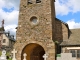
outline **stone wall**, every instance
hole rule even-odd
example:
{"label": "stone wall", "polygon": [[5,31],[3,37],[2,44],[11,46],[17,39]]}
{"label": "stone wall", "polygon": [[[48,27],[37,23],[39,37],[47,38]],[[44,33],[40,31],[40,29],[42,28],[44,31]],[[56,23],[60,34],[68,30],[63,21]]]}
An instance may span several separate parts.
{"label": "stone wall", "polygon": [[60,20],[56,19],[55,22],[55,27],[56,25],[55,32],[55,40],[61,42],[63,41],[63,36],[62,32],[63,34],[62,29],[62,22]]}
{"label": "stone wall", "polygon": [[68,39],[68,32],[69,34],[68,29],[69,29],[67,23],[65,23],[60,20],[56,18],[55,19],[55,28],[56,26],[55,31],[55,40],[61,42],[64,40]]}
{"label": "stone wall", "polygon": [[[26,2],[26,0],[21,0],[20,7],[19,18],[17,32],[17,38],[15,39],[17,39],[15,44],[14,47],[18,52],[16,55],[17,60],[21,60],[21,57],[20,59],[22,51],[26,45],[33,43],[38,44],[44,48],[45,52],[48,56],[48,59],[46,60],[55,60],[55,45],[53,41],[52,35],[54,35],[54,29],[55,31],[54,26],[56,25],[52,23],[55,23],[55,17],[54,19],[55,13],[54,12],[56,11],[51,11],[55,8],[51,8],[55,5],[54,4],[53,0],[42,0],[41,3],[36,3],[27,5]],[[31,18],[33,17],[36,17],[37,19],[37,23],[32,22]],[[53,27],[53,31],[52,29]]]}
{"label": "stone wall", "polygon": [[62,25],[62,30],[63,34],[62,32],[63,36],[63,40],[67,40],[69,36],[69,29],[68,31],[69,28],[67,23],[63,24]]}
{"label": "stone wall", "polygon": [[72,54],[70,53],[61,53],[61,57],[57,57],[57,60],[77,60],[76,57],[72,57]]}

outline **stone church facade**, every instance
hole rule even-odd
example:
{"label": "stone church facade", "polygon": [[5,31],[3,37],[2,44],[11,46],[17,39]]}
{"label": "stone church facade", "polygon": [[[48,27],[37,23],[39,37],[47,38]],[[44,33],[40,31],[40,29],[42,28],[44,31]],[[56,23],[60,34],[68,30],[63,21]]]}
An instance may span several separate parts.
{"label": "stone church facade", "polygon": [[26,53],[27,55],[27,60],[44,60],[42,56],[45,54],[48,55],[49,59],[48,57],[47,60],[55,60],[55,45],[53,41],[54,38],[52,36],[54,35],[55,29],[54,30],[55,26],[55,13],[54,4],[54,0],[30,0],[32,1],[28,0],[21,0],[20,6],[19,17],[17,32],[17,37],[16,42],[14,46],[14,47],[18,52],[16,55],[17,60],[22,60],[23,58],[23,53]]}
{"label": "stone church facade", "polygon": [[[76,38],[75,40],[74,37],[74,33],[76,33],[76,32],[69,29],[68,24],[62,21],[57,18],[56,19],[55,12],[55,6],[54,2],[56,1],[52,0],[21,0],[20,2],[20,6],[19,17],[17,30],[16,35],[16,42],[14,46],[14,48],[18,51],[16,55],[17,60],[23,60],[23,54],[26,53],[27,55],[26,59],[29,60],[44,60],[42,56],[45,54],[48,56],[47,60],[53,60],[57,59],[55,58],[57,53],[59,53],[67,51],[69,52],[69,50],[66,50],[65,46],[66,47],[75,47],[76,45],[76,44],[79,40],[79,39],[76,40],[78,40],[75,44]],[[72,41],[73,42],[71,46],[71,44],[68,45],[68,43],[71,43],[68,41]],[[77,37],[78,38],[80,37],[75,34]],[[79,44],[79,43],[77,44],[78,46]]]}

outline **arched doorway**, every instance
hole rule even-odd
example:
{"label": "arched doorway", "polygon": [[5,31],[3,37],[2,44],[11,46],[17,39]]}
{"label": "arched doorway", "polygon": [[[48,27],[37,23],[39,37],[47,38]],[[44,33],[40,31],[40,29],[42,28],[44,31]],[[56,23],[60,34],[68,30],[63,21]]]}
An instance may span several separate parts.
{"label": "arched doorway", "polygon": [[34,43],[29,43],[31,44],[26,45],[22,51],[21,58],[21,60],[23,60],[23,54],[26,53],[27,55],[26,59],[29,60],[44,60],[42,56],[45,54],[44,48],[38,44]]}

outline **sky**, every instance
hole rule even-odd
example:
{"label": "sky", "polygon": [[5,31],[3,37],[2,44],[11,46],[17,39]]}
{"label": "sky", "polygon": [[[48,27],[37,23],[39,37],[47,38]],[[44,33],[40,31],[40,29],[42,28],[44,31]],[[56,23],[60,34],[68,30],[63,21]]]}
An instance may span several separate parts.
{"label": "sky", "polygon": [[[56,1],[55,4],[55,12],[56,10],[55,14],[56,12],[56,17],[61,20],[67,23],[68,24],[70,29],[73,29],[80,28],[80,19],[79,21],[80,17],[80,0],[54,0]],[[6,31],[10,31],[12,33],[10,34],[16,35],[16,29],[15,29],[18,25],[19,11],[20,0],[0,0],[0,25],[1,27],[1,22],[4,18],[5,23],[4,26]]]}

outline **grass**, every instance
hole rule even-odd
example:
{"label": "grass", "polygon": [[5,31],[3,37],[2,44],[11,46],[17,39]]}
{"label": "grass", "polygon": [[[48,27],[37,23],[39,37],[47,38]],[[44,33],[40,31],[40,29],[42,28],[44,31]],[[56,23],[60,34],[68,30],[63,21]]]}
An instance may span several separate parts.
{"label": "grass", "polygon": [[12,60],[12,58],[7,59],[10,60]]}
{"label": "grass", "polygon": [[1,57],[2,53],[0,50],[0,55]]}

